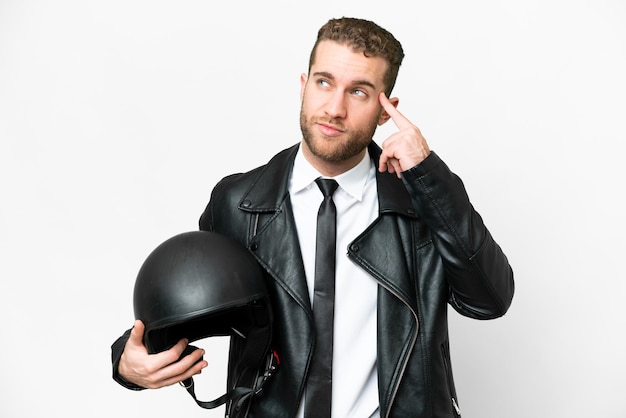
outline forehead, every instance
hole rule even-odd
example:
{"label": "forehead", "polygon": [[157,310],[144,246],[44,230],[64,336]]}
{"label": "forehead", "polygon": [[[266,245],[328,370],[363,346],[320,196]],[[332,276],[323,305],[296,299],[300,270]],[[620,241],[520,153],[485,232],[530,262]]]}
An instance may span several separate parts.
{"label": "forehead", "polygon": [[336,80],[348,83],[366,81],[372,84],[378,88],[383,89],[383,81],[385,72],[388,67],[387,61],[380,57],[367,57],[361,52],[355,51],[349,46],[332,41],[325,40],[319,43],[315,54],[315,58],[309,73],[313,76],[317,73],[323,73],[330,74]]}

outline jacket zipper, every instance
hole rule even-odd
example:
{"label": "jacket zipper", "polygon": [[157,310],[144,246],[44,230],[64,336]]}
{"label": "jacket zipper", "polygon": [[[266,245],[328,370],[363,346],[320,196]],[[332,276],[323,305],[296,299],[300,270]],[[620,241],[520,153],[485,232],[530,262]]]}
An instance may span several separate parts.
{"label": "jacket zipper", "polygon": [[461,417],[461,411],[457,401],[455,395],[453,388],[451,378],[452,380],[452,375],[451,368],[448,362],[449,355],[449,351],[447,348],[447,342],[446,344],[442,344],[441,348],[442,354],[442,360],[444,364],[449,393],[451,400],[452,405],[455,411],[457,416]]}
{"label": "jacket zipper", "polygon": [[452,399],[452,403],[455,410],[458,416],[462,415],[461,414],[461,412],[456,400],[453,396]]}
{"label": "jacket zipper", "polygon": [[[412,352],[419,333],[419,328],[420,324],[417,315],[404,298],[399,294],[388,286],[384,284],[380,279],[375,280],[384,288],[404,303],[410,310],[416,322],[416,331],[414,336],[408,348],[410,349],[406,352]],[[397,393],[401,379],[404,374],[409,360],[409,356],[406,356],[403,362],[400,375],[399,376],[394,384],[394,389],[393,389],[389,404],[391,406],[393,403],[397,394]],[[390,414],[391,408],[390,407],[385,413],[384,418],[388,418]]]}

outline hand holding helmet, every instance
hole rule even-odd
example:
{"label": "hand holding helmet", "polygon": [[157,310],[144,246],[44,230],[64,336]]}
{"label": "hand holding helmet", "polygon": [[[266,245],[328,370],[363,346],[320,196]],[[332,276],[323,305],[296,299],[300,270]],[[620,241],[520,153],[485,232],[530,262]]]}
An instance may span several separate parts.
{"label": "hand holding helmet", "polygon": [[145,326],[141,320],[136,320],[126,345],[119,364],[119,373],[124,379],[141,387],[154,389],[178,383],[195,375],[200,374],[202,369],[209,364],[202,359],[205,350],[201,349],[195,350],[178,361],[188,345],[187,339],[182,339],[169,349],[155,354],[150,354],[143,342],[143,337]]}

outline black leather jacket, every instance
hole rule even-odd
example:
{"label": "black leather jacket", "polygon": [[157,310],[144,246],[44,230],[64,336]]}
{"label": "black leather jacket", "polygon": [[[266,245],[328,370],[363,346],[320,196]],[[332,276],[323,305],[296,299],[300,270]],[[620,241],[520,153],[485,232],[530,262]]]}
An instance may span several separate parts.
{"label": "black leather jacket", "polygon": [[[364,269],[378,282],[378,362],[380,417],[452,418],[460,415],[450,365],[447,316],[448,303],[464,316],[480,319],[492,319],[503,315],[510,306],[514,291],[513,274],[506,257],[485,227],[481,218],[472,206],[461,181],[435,153],[431,153],[423,162],[402,174],[402,180],[390,173],[377,173],[379,217],[348,246],[347,256]],[[278,153],[268,164],[246,173],[226,177],[214,188],[209,204],[200,219],[200,229],[216,231],[235,238],[248,247],[265,270],[274,310],[274,346],[280,358],[280,370],[267,384],[262,395],[240,410],[226,411],[230,416],[267,417],[294,417],[301,401],[315,337],[302,260],[288,192],[288,180],[298,145]],[[372,142],[368,150],[377,165],[381,149]],[[237,353],[231,350],[231,370]]]}
{"label": "black leather jacket", "polygon": [[[380,411],[381,417],[451,418],[460,416],[451,370],[448,339],[447,308],[449,304],[464,316],[480,319],[492,319],[503,315],[509,307],[514,293],[513,273],[505,256],[470,203],[462,183],[432,151],[423,162],[402,174],[402,181],[390,173],[377,173],[379,217],[345,249],[349,258],[368,272],[378,283],[378,367]],[[296,145],[279,153],[266,165],[246,173],[225,177],[213,190],[209,204],[200,219],[200,229],[219,232],[237,239],[249,248],[266,271],[266,278],[272,299],[274,315],[273,343],[280,358],[279,371],[265,384],[263,395],[237,409],[229,403],[226,413],[231,417],[291,418],[295,416],[302,397],[315,336],[300,250],[288,192],[288,179],[297,149]],[[142,389],[122,380],[116,371],[128,335],[128,331],[112,345],[113,377],[121,384],[132,389]],[[238,353],[234,344],[231,348],[229,367],[229,387],[234,386]],[[368,151],[377,164],[381,149],[372,142]]]}

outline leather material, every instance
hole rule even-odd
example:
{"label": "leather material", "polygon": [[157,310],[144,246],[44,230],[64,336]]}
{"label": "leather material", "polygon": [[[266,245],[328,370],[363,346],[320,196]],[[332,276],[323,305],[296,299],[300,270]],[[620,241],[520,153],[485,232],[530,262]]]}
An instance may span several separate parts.
{"label": "leather material", "polygon": [[[457,402],[448,347],[448,303],[463,315],[480,319],[492,319],[504,315],[511,303],[514,291],[513,273],[507,259],[470,203],[461,180],[453,174],[434,151],[428,158],[412,169],[404,172],[401,180],[389,173],[377,173],[379,218],[346,248],[347,256],[379,282],[378,303],[378,364],[380,411],[381,417],[449,418],[458,416],[454,406]],[[277,154],[268,164],[246,173],[228,176],[213,188],[210,201],[200,219],[200,228],[219,232],[234,238],[250,248],[264,270],[274,315],[273,345],[281,359],[280,370],[266,386],[263,396],[238,411],[229,410],[230,417],[295,417],[301,400],[314,344],[314,320],[308,297],[302,260],[288,193],[288,179],[297,149],[298,144]],[[123,338],[114,347],[112,355],[115,371],[123,345]],[[373,141],[368,149],[376,167],[381,150]],[[231,359],[238,356],[235,346],[231,352]]]}
{"label": "leather material", "polygon": [[[428,158],[414,168],[403,173],[402,181],[391,173],[377,173],[380,215],[346,250],[349,257],[379,282],[378,310],[379,331],[378,342],[378,366],[381,416],[433,418],[457,416],[454,406],[456,398],[448,349],[447,309],[449,304],[462,314],[473,318],[490,319],[504,315],[511,303],[514,291],[513,274],[507,259],[484,225],[480,216],[471,205],[461,180],[452,173],[436,153],[432,152]],[[274,313],[274,345],[281,358],[281,370],[268,385],[264,398],[258,399],[248,410],[248,417],[294,417],[303,396],[305,382],[314,344],[314,321],[308,298],[300,250],[288,193],[288,179],[297,149],[297,145],[280,152],[266,165],[246,173],[227,177],[214,188],[209,204],[200,219],[200,228],[217,231],[236,238],[249,247],[266,271]],[[377,166],[380,148],[372,142],[369,151]]]}

